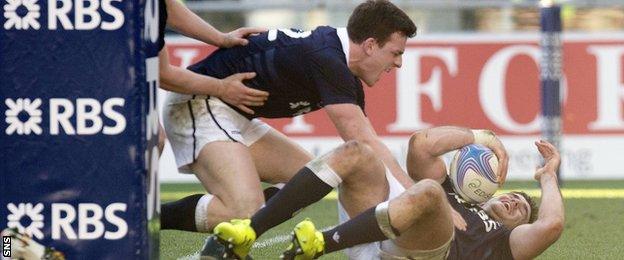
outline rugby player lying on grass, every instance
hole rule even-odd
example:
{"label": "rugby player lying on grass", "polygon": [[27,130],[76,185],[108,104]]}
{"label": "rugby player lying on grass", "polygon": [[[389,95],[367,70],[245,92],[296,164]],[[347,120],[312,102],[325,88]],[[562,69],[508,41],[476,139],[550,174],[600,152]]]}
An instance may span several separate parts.
{"label": "rugby player lying on grass", "polygon": [[[410,176],[418,182],[406,190],[389,174],[383,175],[384,167],[367,146],[356,142],[349,142],[337,148],[330,153],[314,160],[305,167],[250,220],[235,220],[217,225],[214,237],[207,241],[202,254],[222,258],[216,253],[225,253],[226,258],[244,258],[257,237],[270,228],[288,219],[298,210],[322,198],[335,187],[339,188],[339,205],[341,222],[353,217],[336,228],[320,233],[308,219],[295,226],[293,242],[283,256],[287,259],[312,259],[324,254],[347,248],[347,255],[353,259],[530,259],[540,254],[557,240],[563,229],[563,205],[557,182],[556,172],[560,162],[560,157],[555,147],[543,140],[535,143],[545,162],[544,166],[536,170],[534,178],[540,182],[542,190],[542,199],[538,213],[527,195],[519,192],[506,193],[493,198],[481,205],[469,205],[456,195],[446,175],[447,167],[440,157],[445,153],[475,142],[483,144],[495,151],[499,159],[507,160],[502,143],[488,131],[475,131],[454,127],[440,127],[416,132],[410,140],[407,166]],[[390,201],[379,203],[379,194]],[[500,174],[498,182],[503,183],[505,175]]]}

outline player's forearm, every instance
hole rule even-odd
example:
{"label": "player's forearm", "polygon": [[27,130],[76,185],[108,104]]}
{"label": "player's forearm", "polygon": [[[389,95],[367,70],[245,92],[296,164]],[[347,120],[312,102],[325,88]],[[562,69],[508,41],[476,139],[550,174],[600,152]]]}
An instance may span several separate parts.
{"label": "player's forearm", "polygon": [[167,0],[167,7],[168,15],[167,24],[177,31],[184,35],[213,45],[220,46],[224,38],[224,34],[213,27],[198,16],[181,3],[176,0]]}
{"label": "player's forearm", "polygon": [[378,157],[385,164],[404,187],[409,187],[414,183],[401,168],[396,160],[390,151],[377,135],[369,120],[365,116],[360,108],[353,104],[337,104],[325,106],[325,109],[340,135],[344,141],[356,140],[364,143],[370,146]]}
{"label": "player's forearm", "polygon": [[545,174],[540,178],[540,182],[542,194],[539,210],[538,218],[535,223],[541,225],[549,231],[545,233],[552,238],[550,239],[556,240],[562,232],[564,220],[564,209],[562,197],[558,186],[557,177],[554,173],[550,174]]}
{"label": "player's forearm", "polygon": [[420,131],[414,134],[410,143],[419,147],[416,151],[424,152],[433,157],[437,157],[449,152],[470,144],[474,142],[474,138],[470,129],[451,126],[440,126],[442,127],[437,127]]}
{"label": "player's forearm", "polygon": [[222,84],[219,79],[214,78],[198,74],[188,70],[170,65],[169,68],[165,70],[161,70],[160,77],[163,89],[183,94],[207,95],[216,96],[218,97],[220,93],[220,88]]}

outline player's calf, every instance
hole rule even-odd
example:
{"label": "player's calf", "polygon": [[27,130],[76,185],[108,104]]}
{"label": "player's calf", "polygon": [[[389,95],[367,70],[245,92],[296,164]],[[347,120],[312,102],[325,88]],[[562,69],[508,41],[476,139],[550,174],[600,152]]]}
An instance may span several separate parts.
{"label": "player's calf", "polygon": [[225,214],[223,217],[224,220],[235,219],[247,219],[251,217],[257,210],[261,208],[264,203],[264,195],[262,192],[254,193],[246,193],[245,191],[241,191],[239,195],[235,196],[228,196],[224,198],[220,198],[226,208]]}

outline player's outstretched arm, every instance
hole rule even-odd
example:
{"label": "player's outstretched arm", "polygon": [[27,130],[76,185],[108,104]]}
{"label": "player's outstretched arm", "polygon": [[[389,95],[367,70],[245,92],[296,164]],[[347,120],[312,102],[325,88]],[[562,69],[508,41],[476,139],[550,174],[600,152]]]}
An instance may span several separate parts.
{"label": "player's outstretched arm", "polygon": [[166,0],[168,16],[167,23],[170,27],[186,36],[202,41],[209,44],[221,47],[229,47],[247,44],[247,40],[244,38],[251,34],[259,33],[267,30],[265,28],[251,27],[247,27],[238,29],[229,33],[223,33],[218,30],[195,14],[184,5],[176,0]]}
{"label": "player's outstretched arm", "polygon": [[509,242],[514,259],[531,259],[539,255],[557,240],[563,231],[564,219],[564,210],[562,198],[558,185],[558,182],[556,173],[560,163],[560,156],[556,148],[551,144],[545,141],[539,141],[535,143],[545,162],[544,166],[536,170],[535,179],[540,182],[542,194],[538,217],[534,223],[521,225],[512,230]]}
{"label": "player's outstretched arm", "polygon": [[334,124],[340,135],[344,141],[357,140],[367,144],[372,148],[375,153],[384,163],[403,186],[407,188],[414,184],[414,183],[405,173],[387,147],[379,138],[371,124],[362,111],[361,108],[353,104],[332,104],[324,107],[328,115]]}
{"label": "player's outstretched arm", "polygon": [[188,37],[213,45],[220,46],[220,42],[222,42],[224,38],[224,34],[202,19],[177,0],[165,0],[167,8],[167,24],[176,31]]}
{"label": "player's outstretched arm", "polygon": [[244,86],[243,81],[254,77],[256,73],[240,73],[232,75],[224,79],[219,79],[195,73],[185,69],[174,66],[169,63],[167,50],[164,47],[159,54],[160,62],[159,75],[160,73],[161,88],[166,90],[184,94],[208,95],[217,97],[225,102],[235,106],[245,112],[251,114],[255,114],[248,106],[262,106],[268,97],[268,92],[257,90]]}

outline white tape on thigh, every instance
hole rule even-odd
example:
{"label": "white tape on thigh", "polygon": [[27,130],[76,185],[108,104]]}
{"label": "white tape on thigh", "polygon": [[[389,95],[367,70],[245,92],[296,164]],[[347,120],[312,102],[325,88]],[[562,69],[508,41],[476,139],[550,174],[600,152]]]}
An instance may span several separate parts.
{"label": "white tape on thigh", "polygon": [[390,239],[395,239],[396,235],[393,230],[390,222],[389,211],[389,201],[385,201],[377,205],[375,209],[375,216],[377,220],[379,228],[386,237]]}
{"label": "white tape on thigh", "polygon": [[204,194],[198,201],[195,211],[195,222],[196,228],[198,232],[210,232],[212,231],[208,229],[208,206],[213,198],[214,196],[210,194]]}
{"label": "white tape on thigh", "polygon": [[406,249],[399,246],[392,240],[387,240],[379,242],[379,253],[380,259],[385,260],[441,260],[446,259],[450,251],[450,247],[452,242],[454,238],[454,233],[449,239],[449,240],[441,246],[437,248],[429,250],[410,249]]}
{"label": "white tape on thigh", "polygon": [[312,171],[318,177],[324,182],[334,188],[338,187],[342,181],[341,177],[325,162],[323,157],[312,160],[305,166]]}

